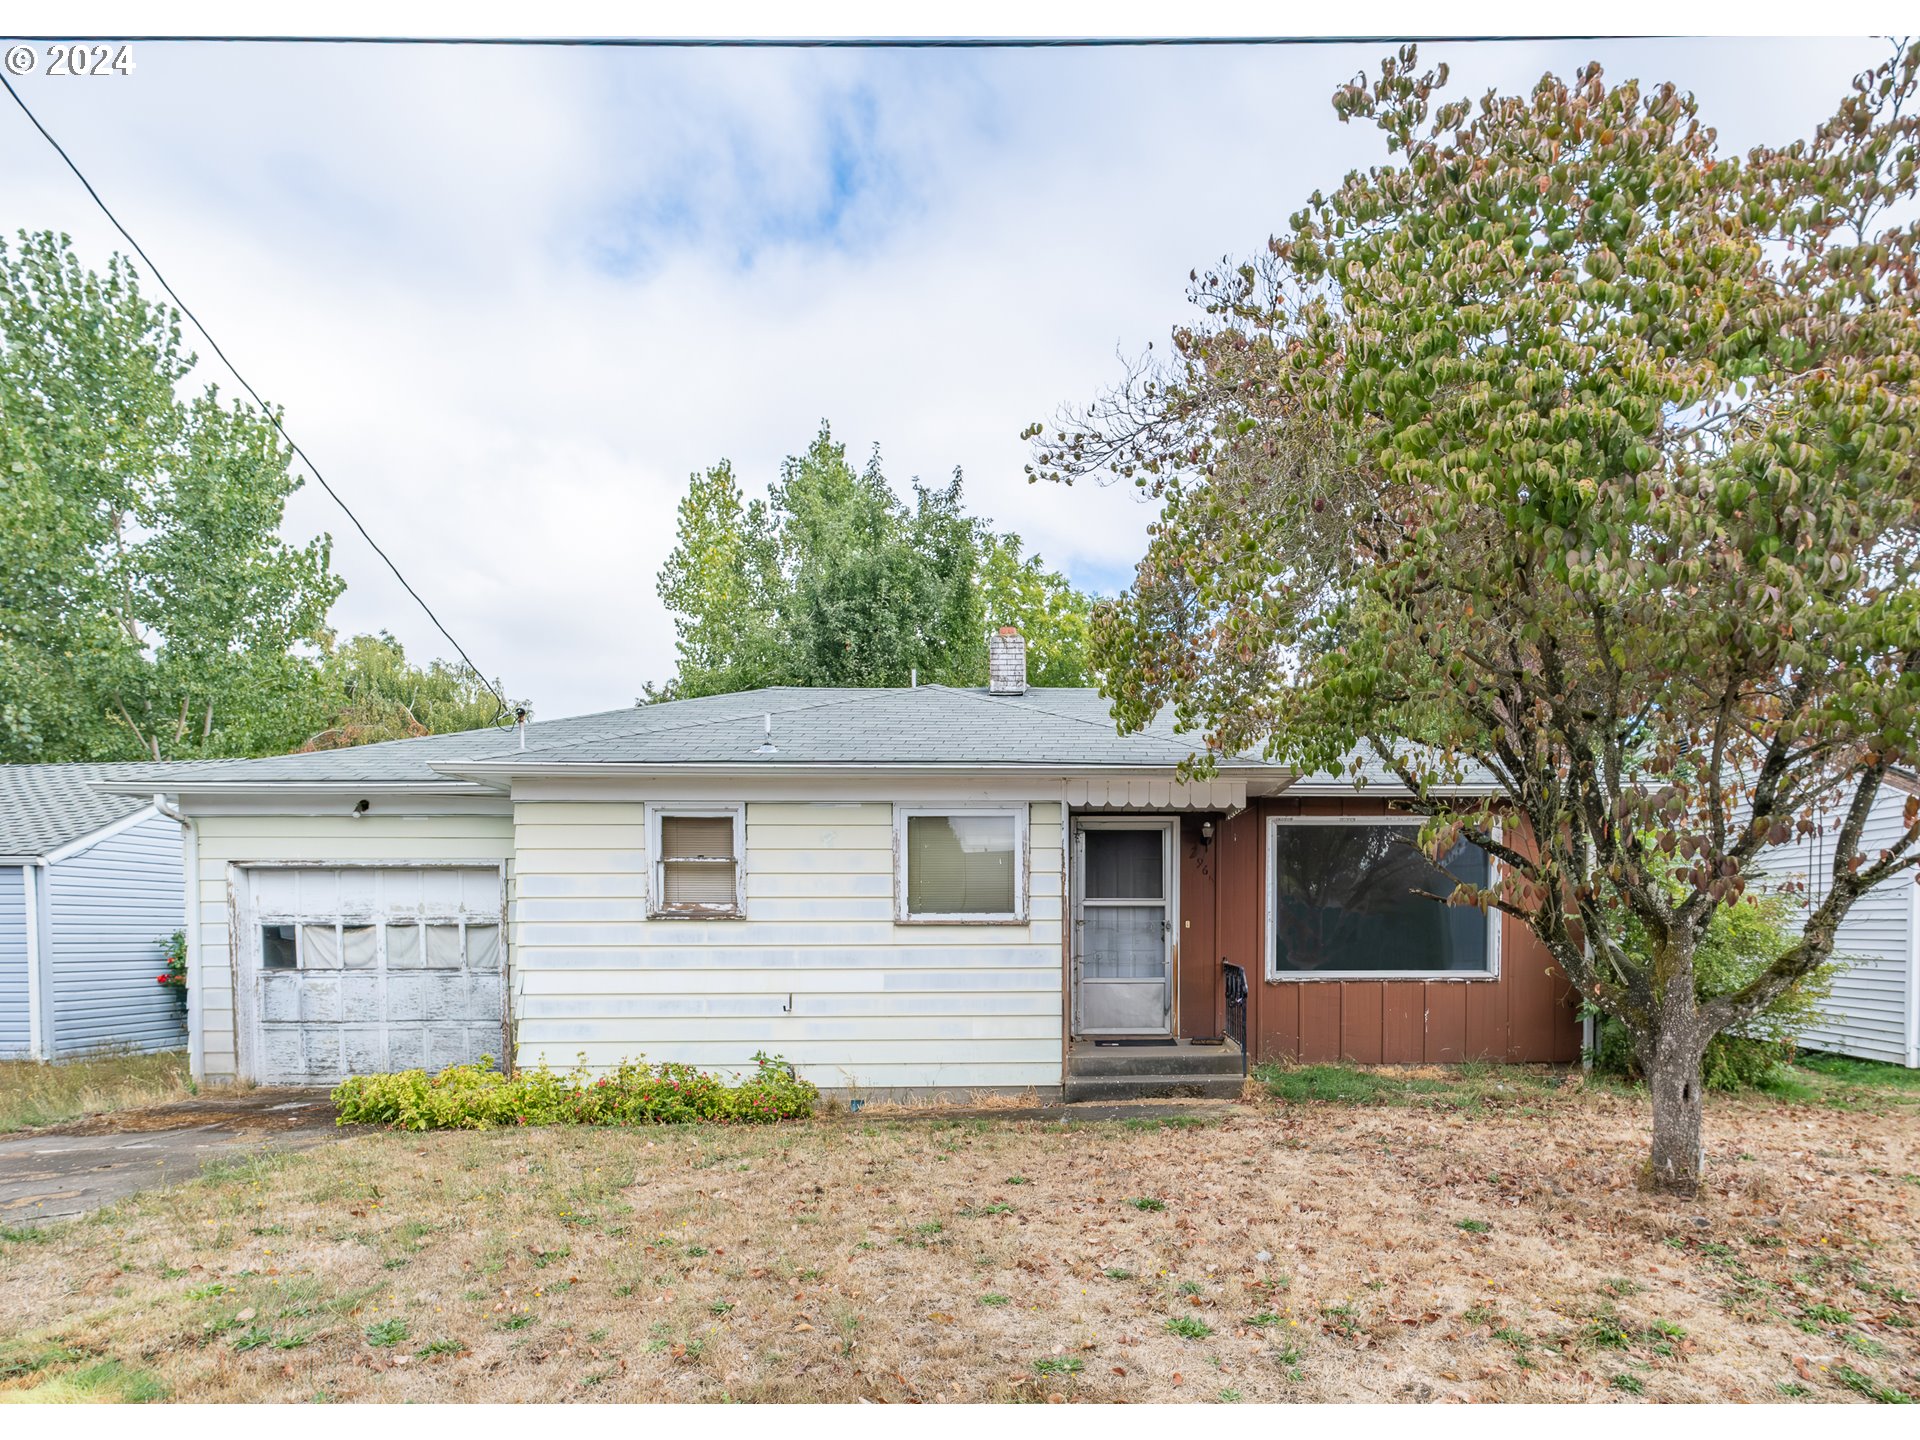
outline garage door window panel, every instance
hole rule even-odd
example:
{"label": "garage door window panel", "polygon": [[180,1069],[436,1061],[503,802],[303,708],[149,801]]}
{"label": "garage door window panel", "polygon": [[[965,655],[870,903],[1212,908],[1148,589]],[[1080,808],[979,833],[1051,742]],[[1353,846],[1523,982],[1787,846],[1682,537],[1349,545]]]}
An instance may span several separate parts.
{"label": "garage door window panel", "polygon": [[417,924],[387,925],[385,932],[388,968],[394,970],[411,970],[420,968],[423,963],[422,927]]}

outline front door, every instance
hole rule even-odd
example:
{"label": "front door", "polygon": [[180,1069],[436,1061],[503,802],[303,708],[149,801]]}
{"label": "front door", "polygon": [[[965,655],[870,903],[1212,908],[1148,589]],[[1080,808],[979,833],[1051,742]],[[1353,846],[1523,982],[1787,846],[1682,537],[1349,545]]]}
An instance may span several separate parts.
{"label": "front door", "polygon": [[1174,889],[1172,868],[1174,820],[1087,819],[1077,824],[1075,855],[1075,1029],[1080,1034],[1157,1036],[1171,1034]]}

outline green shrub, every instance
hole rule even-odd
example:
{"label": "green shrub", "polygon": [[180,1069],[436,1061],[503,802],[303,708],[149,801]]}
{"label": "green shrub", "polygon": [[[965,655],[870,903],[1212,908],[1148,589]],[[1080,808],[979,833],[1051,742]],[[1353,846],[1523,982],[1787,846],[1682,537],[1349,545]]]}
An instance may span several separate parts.
{"label": "green shrub", "polygon": [[[1710,1090],[1737,1091],[1761,1086],[1793,1058],[1799,1032],[1816,1017],[1840,965],[1825,965],[1789,989],[1736,1032],[1723,1032],[1710,1040],[1703,1059],[1703,1081]],[[1798,938],[1793,922],[1794,903],[1788,896],[1752,889],[1740,902],[1718,907],[1695,954],[1695,989],[1702,1000],[1737,990],[1754,978]],[[1637,1079],[1641,1068],[1627,1029],[1619,1020],[1601,1016],[1591,1061],[1599,1073]],[[1623,945],[1644,952],[1649,943],[1637,924],[1627,923],[1619,937]]]}
{"label": "green shrub", "polygon": [[583,1066],[561,1075],[544,1066],[510,1078],[493,1068],[490,1056],[477,1065],[451,1067],[431,1077],[422,1070],[348,1078],[331,1092],[339,1124],[372,1124],[407,1130],[480,1129],[519,1125],[624,1125],[703,1122],[765,1123],[810,1117],[819,1096],[813,1084],[794,1077],[781,1059],[755,1054],[756,1072],[736,1085],[690,1066],[623,1061],[612,1073],[593,1077]]}

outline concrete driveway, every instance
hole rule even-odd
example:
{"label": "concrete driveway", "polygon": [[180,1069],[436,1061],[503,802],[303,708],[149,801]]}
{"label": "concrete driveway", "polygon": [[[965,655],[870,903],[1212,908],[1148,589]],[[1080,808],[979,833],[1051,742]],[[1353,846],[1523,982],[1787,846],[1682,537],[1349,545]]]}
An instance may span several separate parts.
{"label": "concrete driveway", "polygon": [[309,1148],[339,1136],[325,1090],[258,1089],[105,1115],[0,1140],[0,1225],[27,1225],[81,1215],[140,1191],[196,1178],[209,1159],[229,1159],[272,1148]]}

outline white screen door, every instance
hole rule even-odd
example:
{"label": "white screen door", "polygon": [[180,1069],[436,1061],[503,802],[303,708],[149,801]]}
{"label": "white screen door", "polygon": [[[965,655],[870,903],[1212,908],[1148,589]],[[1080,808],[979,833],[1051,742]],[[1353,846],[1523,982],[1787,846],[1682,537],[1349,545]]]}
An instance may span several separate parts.
{"label": "white screen door", "polygon": [[1076,831],[1076,1030],[1082,1034],[1163,1035],[1171,1032],[1173,911],[1172,840],[1174,822],[1163,820],[1111,821],[1083,821]]}

